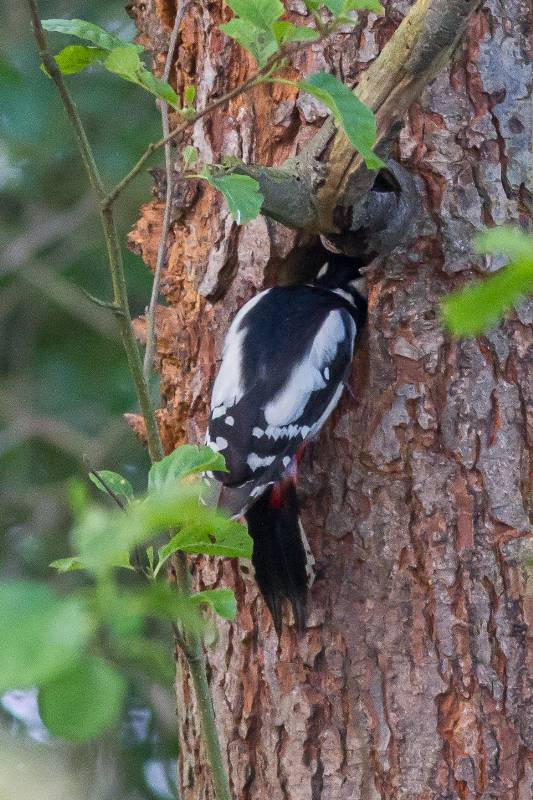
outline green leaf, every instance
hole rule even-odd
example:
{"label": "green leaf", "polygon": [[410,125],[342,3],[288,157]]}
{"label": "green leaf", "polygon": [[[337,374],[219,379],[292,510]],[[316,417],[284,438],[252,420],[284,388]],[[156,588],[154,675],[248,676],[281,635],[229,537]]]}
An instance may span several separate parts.
{"label": "green leaf", "polygon": [[332,13],[335,17],[339,17],[351,11],[358,10],[368,10],[382,15],[385,11],[378,0],[324,0],[324,4]]}
{"label": "green leaf", "polygon": [[67,491],[68,495],[68,503],[73,515],[76,519],[83,515],[86,511],[89,500],[89,496],[87,483],[77,478],[71,478],[68,483]]}
{"label": "green leaf", "polygon": [[171,649],[168,644],[164,645],[160,642],[140,636],[125,636],[118,640],[112,641],[111,646],[113,658],[117,660],[118,665],[126,669],[133,666],[135,676],[140,670],[153,679],[170,685],[176,674],[176,668]]}
{"label": "green leaf", "polygon": [[203,483],[190,481],[173,488],[168,488],[163,492],[150,492],[143,501],[136,506],[134,510],[135,526],[144,529],[147,539],[153,535],[172,528],[188,524],[191,518],[196,517],[205,510],[200,501],[200,497],[203,493],[204,488]]}
{"label": "green leaf", "polygon": [[76,556],[88,571],[101,576],[111,571],[116,567],[125,567],[130,568],[128,555],[132,548],[150,538],[151,532],[144,527],[144,522],[135,511],[135,504],[129,513],[125,513],[118,508],[109,510],[98,507],[91,507],[85,515],[78,520],[72,532],[73,549],[80,555]]}
{"label": "green leaf", "polygon": [[211,607],[215,613],[224,619],[233,621],[236,617],[237,607],[235,596],[232,590],[228,588],[221,588],[223,589],[206,590],[196,594],[192,595],[192,600],[200,605],[207,605]]}
{"label": "green leaf", "polygon": [[134,495],[133,488],[130,482],[121,475],[109,470],[99,470],[90,473],[89,478],[100,491],[109,494],[108,489],[117,497],[127,505],[133,500]]}
{"label": "green leaf", "polygon": [[346,0],[324,0],[324,4],[331,12],[335,16],[339,16],[345,13]]}
{"label": "green leaf", "polygon": [[250,52],[260,67],[264,67],[268,60],[278,49],[278,42],[273,30],[273,25],[284,12],[283,4],[278,0],[227,0],[227,4],[237,16],[228,23],[218,26],[222,31],[235,40],[243,47]]}
{"label": "green leaf", "polygon": [[126,691],[126,684],[124,678],[104,661],[94,656],[81,661],[49,683],[41,691],[39,697],[39,711],[44,723],[52,734],[77,742],[84,742],[95,737],[111,727],[118,721]]}
{"label": "green leaf", "polygon": [[191,596],[179,593],[174,586],[161,581],[152,581],[132,591],[122,591],[118,594],[115,590],[102,598],[101,613],[115,639],[119,639],[140,634],[147,618],[159,619],[166,622],[173,621],[178,621],[186,628],[200,630],[203,625],[202,618],[197,605],[191,601]]}
{"label": "green leaf", "polygon": [[[66,47],[54,56],[56,62],[62,74],[74,74],[79,72],[95,63],[101,62],[107,55],[107,51],[103,49],[81,45],[71,45]],[[42,68],[46,75],[46,70],[42,64]]]}
{"label": "green leaf", "polygon": [[526,234],[516,227],[505,226],[488,229],[478,235],[475,240],[475,248],[478,253],[502,253],[511,257],[512,259],[533,261],[533,235]]}
{"label": "green leaf", "polygon": [[259,188],[259,183],[249,176],[234,174],[226,174],[218,175],[208,168],[204,168],[202,175],[210,184],[224,195],[230,211],[237,224],[244,224],[256,218],[260,212],[264,198]]}
{"label": "green leaf", "polygon": [[385,12],[384,8],[378,0],[348,0],[344,9],[345,13],[354,10],[368,10],[382,16]]}
{"label": "green leaf", "polygon": [[278,43],[272,30],[263,30],[247,20],[234,18],[227,23],[219,26],[220,30],[233,39],[252,55],[259,67],[263,67],[268,61],[278,50]]}
{"label": "green leaf", "polygon": [[334,76],[325,72],[319,72],[298,83],[301,90],[311,94],[323,103],[332,113],[337,123],[343,130],[355,150],[360,153],[369,169],[379,169],[385,166],[384,162],[371,150],[376,140],[376,124],[374,114],[352,93],[348,87]]}
{"label": "green leaf", "polygon": [[166,559],[175,552],[180,551],[187,553],[200,554],[228,557],[251,558],[253,546],[253,542],[247,531],[246,527],[235,521],[224,517],[221,513],[214,509],[199,507],[196,518],[189,514],[189,522],[184,524],[181,530],[165,545],[159,551],[159,561],[155,573],[159,572]]}
{"label": "green leaf", "polygon": [[198,159],[198,150],[194,146],[190,145],[186,145],[183,149],[182,154],[182,159],[184,168],[187,169],[196,163]]}
{"label": "green leaf", "polygon": [[142,87],[146,90],[169,103],[173,107],[178,107],[178,97],[170,85],[156,78],[144,65],[136,48],[131,45],[123,45],[110,51],[103,63],[104,67],[109,71],[121,77]]}
{"label": "green leaf", "polygon": [[271,25],[284,13],[284,7],[280,0],[226,0],[226,4],[230,7],[235,14],[251,23],[260,29],[266,30],[270,30]]}
{"label": "green leaf", "polygon": [[127,45],[123,45],[110,51],[104,63],[105,68],[114,73],[127,80],[142,86],[141,79],[142,70],[146,68],[140,58],[139,53],[133,48]]}
{"label": "green leaf", "polygon": [[150,617],[168,621],[179,621],[187,628],[201,629],[202,625],[202,620],[197,607],[189,595],[182,594],[176,590],[176,587],[158,580],[158,582],[152,582],[141,590],[135,592],[141,605],[142,612],[145,617]]}
{"label": "green leaf", "polygon": [[178,482],[187,477],[210,470],[227,472],[224,459],[220,453],[216,453],[208,447],[199,447],[192,445],[182,445],[160,461],[154,464],[149,471],[148,480],[148,492],[162,492],[175,489]]}
{"label": "green leaf", "polygon": [[530,252],[528,261],[511,264],[485,280],[472,284],[461,291],[451,295],[442,302],[441,309],[443,319],[447,327],[457,336],[475,336],[494,326],[507,310],[511,308],[520,298],[533,290],[533,265]]}
{"label": "green leaf", "polygon": [[193,85],[187,85],[184,90],[184,102],[187,107],[192,107],[193,104],[196,97],[196,87]]}
{"label": "green leaf", "polygon": [[115,642],[133,636],[141,636],[144,631],[148,612],[144,606],[142,594],[143,586],[137,587],[135,591],[129,591],[119,590],[115,582],[106,578],[97,584],[95,592],[95,605],[101,624],[105,625],[110,636],[106,643],[111,645]]}
{"label": "green leaf", "polygon": [[[125,42],[94,24],[81,19],[48,19],[42,21],[43,28],[48,31],[72,35],[90,42],[100,48],[107,50],[111,50],[115,48],[124,46]],[[137,45],[128,45],[138,51],[142,51],[143,48]]]}
{"label": "green leaf", "polygon": [[129,551],[125,550],[114,562],[112,565],[113,567],[127,569],[134,572],[135,568],[131,564]]}
{"label": "green leaf", "polygon": [[69,557],[60,559],[51,562],[49,566],[57,570],[61,574],[75,571],[80,570],[85,568],[81,560],[77,557]]}
{"label": "green leaf", "polygon": [[153,575],[154,563],[154,548],[151,544],[146,550],[147,559],[150,573]]}
{"label": "green leaf", "polygon": [[[57,570],[59,574],[63,574],[74,571],[83,570],[94,571],[78,556],[74,556],[56,560],[51,562],[49,566]],[[130,564],[130,556],[128,551],[118,553],[116,559],[108,566],[115,568],[123,568],[134,571],[134,567]]]}
{"label": "green leaf", "polygon": [[63,598],[57,597],[44,585],[35,582],[5,581],[0,588],[0,691],[18,688],[22,689],[45,684],[77,660],[94,632],[95,622],[82,599],[74,596]]}
{"label": "green leaf", "polygon": [[286,21],[279,21],[272,24],[272,28],[277,41],[280,45],[291,42],[314,41],[318,40],[320,36],[319,32],[313,28],[297,26],[290,22]]}
{"label": "green leaf", "polygon": [[146,67],[142,66],[139,78],[140,80],[140,85],[155,96],[163,100],[175,109],[179,109],[179,100],[174,90],[169,84],[154,76]]}

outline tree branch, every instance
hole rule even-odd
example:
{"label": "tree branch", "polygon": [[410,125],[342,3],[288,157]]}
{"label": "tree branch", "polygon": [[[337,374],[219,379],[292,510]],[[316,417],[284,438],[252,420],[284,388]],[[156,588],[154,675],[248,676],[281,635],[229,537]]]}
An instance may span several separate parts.
{"label": "tree branch", "polygon": [[[132,327],[121,252],[113,214],[113,202],[106,193],[89,143],[82,123],[55,61],[47,49],[46,40],[37,9],[36,0],[28,0],[35,36],[43,63],[57,86],[67,114],[76,134],[81,155],[92,185],[101,203],[101,216],[114,292],[115,305],[121,310],[117,317],[121,330],[131,375],[134,381],[145,424],[149,451],[152,462],[160,460],[164,455],[154,411],[150,402],[147,385],[143,375],[142,363]],[[228,779],[225,771],[208,684],[201,638],[198,632],[191,630],[186,633],[186,649],[188,663],[195,690],[202,723],[202,730],[216,793],[217,800],[231,800]],[[186,594],[191,591],[191,579],[185,553],[177,553],[175,558],[178,590]]]}
{"label": "tree branch", "polygon": [[275,55],[264,68],[255,73],[245,82],[210,103],[203,109],[182,122],[159,140],[150,144],[134,166],[116,185],[108,194],[105,200],[105,205],[111,205],[126,187],[139,173],[150,156],[159,149],[194,125],[200,119],[209,114],[217,108],[225,104],[235,97],[248,91],[255,86],[259,79],[271,69],[273,65],[279,58],[279,54]]}
{"label": "tree branch", "polygon": [[[354,91],[358,98],[375,112],[377,125],[377,151],[385,159],[391,139],[411,105],[449,60],[471,17],[481,4],[481,0],[417,0],[376,60],[364,74]],[[370,190],[376,174],[368,170],[345,136],[329,119],[296,158],[289,159],[277,169],[255,165],[239,165],[235,171],[254,177],[259,182],[265,198],[263,213],[288,226],[326,235],[339,233],[338,208],[354,206]]]}
{"label": "tree branch", "polygon": [[159,460],[164,455],[154,410],[151,403],[147,384],[143,376],[142,363],[134,333],[131,318],[121,250],[116,229],[112,204],[107,202],[107,194],[94,158],[93,152],[80,117],[55,60],[49,51],[39,15],[36,0],[28,0],[34,34],[43,64],[58,89],[63,105],[76,137],[80,154],[91,184],[101,204],[101,219],[107,250],[115,304],[122,312],[117,318],[120,329],[129,367],[135,386],[145,425],[149,453],[152,460]]}
{"label": "tree branch", "polygon": [[[398,122],[402,120],[412,104],[448,62],[456,45],[464,33],[469,19],[481,4],[482,0],[418,0],[411,9],[376,60],[363,76],[355,91],[359,99],[373,110],[376,115],[378,145],[387,139]],[[366,168],[360,156],[354,152],[344,133],[339,131],[335,136],[328,154],[326,178],[317,194],[321,232],[328,233],[336,228],[335,210],[339,205],[350,206],[371,187],[374,177]],[[357,183],[357,194],[352,193],[349,188]],[[360,179],[366,173],[366,180]]]}
{"label": "tree branch", "polygon": [[207,105],[201,110],[191,115],[159,140],[148,145],[145,151],[133,167],[116,185],[108,194],[105,200],[105,204],[111,204],[126,187],[139,173],[150,156],[168,142],[182,134],[199,120],[208,115],[218,108],[226,104],[236,97],[245,94],[258,85],[277,68],[283,65],[285,58],[312,45],[315,45],[333,33],[336,28],[325,25],[320,32],[320,39],[287,44],[283,46],[274,54],[268,60],[263,67],[255,72],[245,81],[227,92]]}
{"label": "tree branch", "polygon": [[[173,185],[173,174],[171,154],[170,128],[169,124],[168,103],[161,99],[160,104],[163,136],[166,140],[165,146],[166,196],[163,223],[158,248],[157,258],[149,306],[146,316],[146,344],[143,367],[145,380],[148,381],[151,373],[156,347],[156,312],[160,286],[161,273],[165,257],[166,246],[170,225]],[[178,5],[162,78],[164,82],[168,82],[178,37],[179,30],[187,4],[185,0],[181,0]]]}
{"label": "tree branch", "polygon": [[[38,12],[36,0],[27,0],[30,12],[35,37],[44,66],[58,88],[65,110],[75,132],[81,156],[89,177],[90,182],[101,203],[101,217],[113,287],[115,305],[121,312],[117,315],[127,356],[129,368],[135,385],[145,424],[149,452],[152,462],[160,460],[164,455],[154,411],[150,402],[147,385],[143,375],[142,363],[132,327],[121,251],[113,213],[113,201],[106,192],[82,123],[56,62],[48,50],[45,36]],[[202,723],[202,730],[213,778],[217,800],[231,800],[229,785],[223,762],[209,690],[200,634],[192,629],[186,633],[186,649],[191,676],[195,687]],[[191,578],[188,568],[186,554],[179,552],[175,558],[178,590],[186,594],[191,592]]]}

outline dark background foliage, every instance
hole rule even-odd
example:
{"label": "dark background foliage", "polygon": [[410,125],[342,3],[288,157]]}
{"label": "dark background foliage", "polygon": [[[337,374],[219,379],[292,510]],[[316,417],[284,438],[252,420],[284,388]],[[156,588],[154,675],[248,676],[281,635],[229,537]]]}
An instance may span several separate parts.
{"label": "dark background foliage", "polygon": [[[137,489],[143,486],[149,460],[121,416],[135,407],[134,394],[112,314],[89,301],[81,289],[108,300],[110,296],[106,261],[96,208],[55,88],[40,70],[25,3],[2,3],[0,19],[0,554],[2,575],[47,579],[64,588],[78,576],[53,577],[49,561],[69,554],[68,531],[70,520],[68,493],[73,477],[86,481],[87,465],[114,469],[129,477]],[[85,765],[87,797],[148,798],[171,796],[163,791],[165,757],[175,756],[175,744],[160,734],[165,727],[156,710],[172,706],[172,699],[160,694],[171,689],[139,682],[133,674],[130,705],[121,736],[83,749],[50,742],[56,758]],[[137,88],[96,68],[68,79],[108,184],[121,177],[159,131],[160,118],[152,98]],[[62,1],[40,2],[41,17],[80,17],[96,23],[128,41],[136,31],[120,0]],[[127,273],[133,312],[142,312],[149,296],[150,277],[139,259],[125,250]],[[141,202],[149,196],[151,179],[147,173],[130,187],[119,207],[120,238],[124,241]],[[27,718],[31,697],[3,702],[2,726],[26,737],[28,726],[16,722],[17,715]],[[64,37],[51,34],[50,41],[57,51],[66,44]],[[41,757],[28,741],[30,762]],[[97,768],[106,779],[100,784],[93,778]],[[106,753],[105,763],[97,766],[97,752]],[[46,736],[38,727],[32,732]]]}

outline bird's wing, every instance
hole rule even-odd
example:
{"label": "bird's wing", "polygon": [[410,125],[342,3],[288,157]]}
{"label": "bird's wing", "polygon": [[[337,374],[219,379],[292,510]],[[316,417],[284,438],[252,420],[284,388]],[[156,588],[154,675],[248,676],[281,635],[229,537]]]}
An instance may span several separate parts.
{"label": "bird's wing", "polygon": [[[316,435],[339,401],[351,362],[356,331],[354,320],[345,308],[297,305],[290,316],[284,313],[280,296],[267,297],[268,292],[262,294],[251,309],[232,324],[226,340],[222,364],[214,386],[207,444],[224,454],[229,472],[216,474],[225,486],[223,491],[228,497],[233,492],[237,499],[229,505],[242,507],[242,498],[255,499],[288,468],[294,455],[306,440]],[[265,332],[271,336],[269,348],[248,335],[253,316],[269,312],[271,328]],[[295,342],[293,328],[297,330],[299,341]],[[299,313],[300,319],[294,320],[295,313]]]}

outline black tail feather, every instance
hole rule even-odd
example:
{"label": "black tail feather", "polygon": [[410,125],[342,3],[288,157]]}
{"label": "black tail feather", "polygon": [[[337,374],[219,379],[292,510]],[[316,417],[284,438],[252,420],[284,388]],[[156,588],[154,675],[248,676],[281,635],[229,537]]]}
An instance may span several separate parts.
{"label": "black tail feather", "polygon": [[308,580],[306,569],[306,555],[300,532],[298,503],[294,483],[285,480],[283,484],[270,487],[245,514],[248,525],[248,531],[254,542],[252,561],[255,569],[257,582],[271,613],[277,633],[281,633],[283,599],[288,599],[292,606],[297,627],[300,633],[304,630]]}

